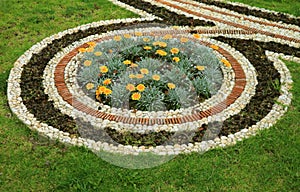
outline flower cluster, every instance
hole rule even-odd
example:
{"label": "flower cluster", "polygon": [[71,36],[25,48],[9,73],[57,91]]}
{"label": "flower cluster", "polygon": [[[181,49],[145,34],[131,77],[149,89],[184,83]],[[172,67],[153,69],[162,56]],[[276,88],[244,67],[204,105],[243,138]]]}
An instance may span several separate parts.
{"label": "flower cluster", "polygon": [[[102,46],[97,46],[96,42],[89,42],[87,48],[80,48],[78,51],[85,54],[82,60],[82,65],[79,82],[84,83],[85,89],[89,92],[94,92],[97,101],[110,105],[112,98],[116,103],[121,102],[118,106],[122,106],[121,100],[128,96],[130,108],[142,110],[160,110],[163,108],[157,106],[165,105],[167,109],[177,109],[185,105],[181,105],[182,99],[187,100],[191,99],[190,95],[190,90],[196,90],[199,97],[203,97],[204,89],[207,91],[206,73],[214,73],[217,68],[209,66],[218,66],[219,61],[209,58],[206,62],[199,60],[201,54],[206,55],[210,53],[209,49],[198,45],[186,37],[175,38],[171,35],[167,34],[159,38],[151,36],[143,36],[143,32],[137,32],[130,34],[117,35],[113,37],[113,41],[101,42]],[[224,59],[221,61],[225,66],[230,67],[230,63]],[[211,45],[210,48],[218,51],[218,45]],[[200,39],[200,34],[193,34],[193,38]],[[204,94],[206,98],[210,94]],[[189,54],[194,51],[196,54]],[[210,67],[212,70],[205,70]],[[197,54],[197,57],[192,56]],[[213,78],[213,75],[208,76]],[[181,71],[179,74],[177,70]],[[192,100],[199,100],[194,98]]]}

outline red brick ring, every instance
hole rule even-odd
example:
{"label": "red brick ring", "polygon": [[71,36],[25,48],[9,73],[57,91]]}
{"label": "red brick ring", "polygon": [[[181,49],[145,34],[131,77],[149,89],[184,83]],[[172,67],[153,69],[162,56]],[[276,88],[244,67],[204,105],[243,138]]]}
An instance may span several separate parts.
{"label": "red brick ring", "polygon": [[[88,47],[88,44],[85,43],[74,49],[67,54],[60,60],[55,69],[54,75],[55,75],[54,79],[57,90],[60,95],[63,99],[65,101],[76,109],[97,118],[106,119],[110,121],[120,122],[130,124],[154,125],[155,124],[159,125],[170,124],[178,124],[196,121],[203,119],[215,114],[219,113],[232,104],[233,104],[242,93],[246,85],[246,79],[245,74],[241,66],[237,60],[232,56],[230,52],[220,47],[217,51],[227,59],[230,63],[233,70],[235,74],[235,83],[233,88],[231,92],[226,99],[221,102],[216,104],[208,109],[209,110],[195,112],[194,114],[181,117],[173,118],[141,118],[127,117],[105,113],[92,108],[87,106],[83,103],[76,99],[76,98],[68,89],[64,77],[65,70],[68,63],[79,53],[78,49]],[[200,40],[199,42],[204,45],[209,46],[213,44],[206,42]],[[113,37],[105,37],[105,38],[95,40],[99,42]]]}

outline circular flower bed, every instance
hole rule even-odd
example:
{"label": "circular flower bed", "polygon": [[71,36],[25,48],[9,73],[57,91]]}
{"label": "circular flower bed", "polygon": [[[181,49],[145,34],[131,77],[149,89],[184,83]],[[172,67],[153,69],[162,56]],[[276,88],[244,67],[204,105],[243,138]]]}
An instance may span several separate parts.
{"label": "circular flower bed", "polygon": [[[191,107],[215,94],[221,86],[223,75],[220,67],[221,63],[213,53],[213,49],[218,49],[217,45],[211,45],[211,48],[206,47],[194,41],[184,37],[176,38],[169,34],[164,35],[163,37],[143,36],[141,31],[132,35],[128,34],[115,36],[111,39],[100,43],[92,42],[88,42],[89,47],[80,49],[81,55],[78,60],[80,63],[78,73],[78,80],[79,86],[83,87],[84,91],[101,103],[114,107],[148,111],[177,110],[175,109]],[[231,63],[223,60],[229,68]]]}
{"label": "circular flower bed", "polygon": [[[247,12],[253,15],[261,13],[267,18],[272,17],[273,22],[269,23],[258,18],[243,16],[231,11],[183,0],[169,1],[161,0],[138,3],[134,1],[120,0],[129,3],[120,5],[146,17],[142,19],[131,19],[103,21],[82,26],[53,35],[34,46],[19,58],[11,72],[8,82],[8,98],[11,109],[26,125],[51,138],[75,145],[83,145],[97,152],[108,152],[138,155],[144,153],[163,155],[173,155],[181,153],[202,152],[215,147],[222,147],[233,144],[246,137],[256,134],[258,130],[270,127],[283,115],[291,101],[290,87],[292,82],[289,71],[279,57],[299,62],[300,53],[299,46],[299,26],[294,25],[299,19],[284,14],[285,21],[289,21],[290,25],[275,22],[279,15],[261,10],[255,11],[245,7],[229,5],[221,3],[215,5]],[[137,9],[152,10],[153,15]],[[165,27],[162,23],[181,26]],[[202,28],[198,25],[218,27]],[[211,5],[212,1],[204,1]]]}

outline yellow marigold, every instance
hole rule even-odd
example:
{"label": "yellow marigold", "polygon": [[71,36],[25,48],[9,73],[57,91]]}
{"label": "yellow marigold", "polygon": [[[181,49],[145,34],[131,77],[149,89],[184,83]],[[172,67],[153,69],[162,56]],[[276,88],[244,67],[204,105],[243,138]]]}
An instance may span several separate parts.
{"label": "yellow marigold", "polygon": [[176,30],[180,28],[179,26],[173,26],[172,28]]}
{"label": "yellow marigold", "polygon": [[135,32],[134,34],[137,36],[142,36],[144,34],[141,32]]}
{"label": "yellow marigold", "polygon": [[132,63],[130,60],[126,60],[122,62],[126,65],[128,65]]}
{"label": "yellow marigold", "polygon": [[86,85],[86,89],[89,90],[94,88],[94,84],[92,83],[87,83]]}
{"label": "yellow marigold", "polygon": [[172,37],[172,35],[168,34],[167,34],[162,38],[165,39],[171,39]]}
{"label": "yellow marigold", "polygon": [[196,66],[196,69],[200,70],[198,71],[203,71],[205,68],[205,66],[198,66],[200,65]]}
{"label": "yellow marigold", "polygon": [[113,53],[113,51],[114,50],[110,49],[109,48],[108,53]]}
{"label": "yellow marigold", "polygon": [[119,36],[114,36],[114,40],[116,41],[120,41],[122,38],[122,37],[118,35]]}
{"label": "yellow marigold", "polygon": [[168,83],[167,85],[169,89],[175,89],[176,85],[172,83]]}
{"label": "yellow marigold", "polygon": [[88,47],[87,49],[86,47],[86,52],[93,52],[94,51],[94,47]]}
{"label": "yellow marigold", "polygon": [[132,74],[129,74],[129,78],[134,79],[132,78],[136,78],[136,75]]}
{"label": "yellow marigold", "polygon": [[84,62],[84,66],[89,66],[93,63],[92,62],[91,60],[87,60],[85,61]]}
{"label": "yellow marigold", "polygon": [[226,67],[231,67],[231,65],[229,61],[225,59],[221,59],[221,63],[222,61],[223,63]]}
{"label": "yellow marigold", "polygon": [[141,68],[140,71],[142,74],[148,74],[149,72],[149,70],[145,68]]}
{"label": "yellow marigold", "polygon": [[156,74],[154,75],[152,75],[152,79],[158,81],[160,80],[160,76]]}
{"label": "yellow marigold", "polygon": [[178,57],[173,57],[173,61],[178,62],[180,61],[180,58]]}
{"label": "yellow marigold", "polygon": [[168,53],[162,50],[158,50],[154,53],[159,55],[162,56],[166,56],[167,54]]}
{"label": "yellow marigold", "polygon": [[148,38],[143,38],[143,41],[146,42],[150,42],[150,39]]}
{"label": "yellow marigold", "polygon": [[201,38],[202,37],[198,34],[193,34],[193,37],[197,39]]}
{"label": "yellow marigold", "polygon": [[127,90],[131,91],[131,92],[135,90],[135,86],[132,84],[127,84],[126,87]]}
{"label": "yellow marigold", "polygon": [[94,47],[96,46],[96,42],[87,42],[88,45]]}
{"label": "yellow marigold", "polygon": [[151,50],[153,48],[150,46],[144,46],[144,49],[147,50]]}
{"label": "yellow marigold", "polygon": [[158,41],[152,43],[154,46],[158,46],[160,42]]}
{"label": "yellow marigold", "polygon": [[163,48],[167,47],[167,43],[163,42],[159,42],[159,46]]}
{"label": "yellow marigold", "polygon": [[131,38],[131,35],[129,34],[124,34],[124,36],[123,34],[124,38]]}
{"label": "yellow marigold", "polygon": [[133,68],[138,67],[138,64],[133,63],[129,66]]}
{"label": "yellow marigold", "polygon": [[139,79],[145,78],[144,77],[144,75],[142,74],[136,74],[136,78]]}
{"label": "yellow marigold", "polygon": [[188,38],[185,38],[183,37],[179,40],[183,43],[184,43],[188,42]]}
{"label": "yellow marigold", "polygon": [[145,90],[145,86],[142,84],[138,84],[136,87],[137,90],[141,92]]}
{"label": "yellow marigold", "polygon": [[78,51],[82,53],[85,52],[86,52],[86,48],[79,48]]}
{"label": "yellow marigold", "polygon": [[137,92],[135,93],[133,93],[131,97],[133,101],[134,100],[139,100],[141,98],[141,94]]}
{"label": "yellow marigold", "polygon": [[98,51],[99,52],[95,52],[94,55],[97,56],[101,56],[102,54],[102,52]]}
{"label": "yellow marigold", "polygon": [[179,53],[179,49],[177,48],[173,48],[169,51],[173,54],[178,54]]}
{"label": "yellow marigold", "polygon": [[111,79],[105,79],[103,82],[104,85],[108,85],[111,84]]}
{"label": "yellow marigold", "polygon": [[98,68],[100,68],[100,72],[103,73],[107,73],[108,71],[108,67],[103,65]]}
{"label": "yellow marigold", "polygon": [[98,86],[96,93],[100,94],[104,93],[104,92],[106,88],[105,86]]}
{"label": "yellow marigold", "polygon": [[218,50],[220,48],[216,45],[210,45],[211,48],[215,50]]}
{"label": "yellow marigold", "polygon": [[112,90],[107,88],[106,88],[103,93],[106,95],[108,95],[112,93]]}

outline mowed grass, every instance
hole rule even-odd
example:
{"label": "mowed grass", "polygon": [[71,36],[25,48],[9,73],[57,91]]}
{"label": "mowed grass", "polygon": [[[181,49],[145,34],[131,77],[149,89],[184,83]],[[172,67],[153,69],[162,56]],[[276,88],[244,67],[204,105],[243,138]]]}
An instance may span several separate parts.
{"label": "mowed grass", "polygon": [[[132,17],[136,15],[115,6],[106,0],[97,1],[81,0],[66,1],[48,0],[37,1],[27,0],[20,1],[14,0],[1,0],[0,7],[0,111],[0,191],[123,191],[240,191],[298,191],[300,187],[300,141],[299,137],[300,127],[299,117],[300,113],[300,63],[286,62],[292,74],[294,82],[293,93],[293,100],[288,112],[276,125],[269,129],[261,132],[256,136],[243,141],[234,146],[210,151],[203,154],[180,155],[160,166],[148,169],[135,170],[118,167],[104,161],[96,155],[83,148],[67,146],[57,142],[48,140],[31,131],[11,113],[7,104],[6,91],[6,80],[15,60],[25,52],[30,47],[44,38],[63,30],[94,21],[117,18]],[[300,5],[298,1],[273,1],[276,7],[263,4],[258,5],[294,14],[300,16],[299,12],[292,12],[293,8]],[[290,9],[286,8],[289,3],[293,4]],[[266,1],[256,1],[260,3]]]}

